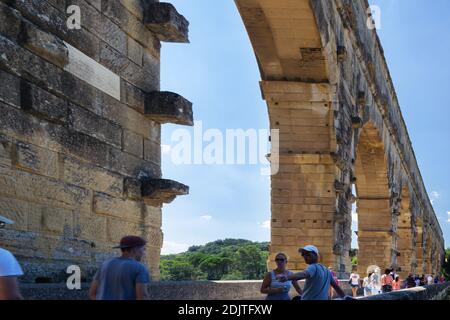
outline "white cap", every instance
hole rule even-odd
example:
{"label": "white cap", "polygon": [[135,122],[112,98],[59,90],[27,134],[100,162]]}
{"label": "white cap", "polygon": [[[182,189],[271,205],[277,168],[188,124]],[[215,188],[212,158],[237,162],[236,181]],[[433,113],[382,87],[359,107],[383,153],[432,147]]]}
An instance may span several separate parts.
{"label": "white cap", "polygon": [[319,251],[318,251],[317,247],[316,247],[312,245],[308,245],[304,247],[299,250],[300,251],[304,251],[313,252],[317,254],[318,255],[319,255]]}
{"label": "white cap", "polygon": [[12,220],[8,219],[7,218],[0,215],[0,225],[3,224],[8,224],[6,225],[14,224],[14,222]]}

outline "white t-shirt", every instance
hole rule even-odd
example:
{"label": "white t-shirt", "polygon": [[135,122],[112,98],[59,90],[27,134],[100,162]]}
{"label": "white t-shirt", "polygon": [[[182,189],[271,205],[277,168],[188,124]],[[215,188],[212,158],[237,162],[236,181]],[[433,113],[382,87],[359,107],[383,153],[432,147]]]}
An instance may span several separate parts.
{"label": "white t-shirt", "polygon": [[433,279],[434,278],[430,276],[429,275],[427,279],[428,285],[432,285],[434,283]]}
{"label": "white t-shirt", "polygon": [[360,276],[358,274],[354,273],[353,272],[350,276],[352,286],[353,285],[359,285]]}
{"label": "white t-shirt", "polygon": [[8,251],[4,249],[0,248],[0,277],[13,276],[19,276],[23,275],[23,272],[19,264],[14,256]]}

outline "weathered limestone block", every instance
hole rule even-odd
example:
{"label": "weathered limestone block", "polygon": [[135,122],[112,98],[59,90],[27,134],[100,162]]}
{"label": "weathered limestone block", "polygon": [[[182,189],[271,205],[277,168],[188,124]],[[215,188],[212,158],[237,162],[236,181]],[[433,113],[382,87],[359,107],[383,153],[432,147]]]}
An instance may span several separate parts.
{"label": "weathered limestone block", "polygon": [[169,3],[150,3],[146,2],[144,6],[144,12],[143,21],[146,27],[154,33],[155,33],[159,40],[167,42],[175,42],[188,43],[188,32],[189,22],[181,15],[177,11],[173,5]]}
{"label": "weathered limestone block", "polygon": [[20,105],[20,79],[2,70],[0,70],[0,84],[1,82],[0,91],[0,100],[7,104],[19,107]]}
{"label": "weathered limestone block", "polygon": [[123,138],[122,147],[123,151],[130,153],[138,157],[143,157],[144,153],[144,138],[141,136],[136,134],[131,131],[127,130],[123,130]]}
{"label": "weathered limestone block", "polygon": [[0,165],[4,165],[6,166],[11,165],[11,151],[12,143],[11,138],[5,135],[1,134],[0,135]]}
{"label": "weathered limestone block", "polygon": [[153,140],[145,139],[144,142],[144,160],[149,161],[158,165],[161,165],[161,145]]}
{"label": "weathered limestone block", "polygon": [[96,242],[102,241],[106,241],[107,237],[107,232],[106,234],[107,226],[107,218],[104,216],[81,212],[83,213],[76,213],[74,216],[74,236],[79,238]]}
{"label": "weathered limestone block", "polygon": [[85,110],[85,109],[73,104],[69,104],[70,116],[70,123],[69,127],[75,131],[84,133],[114,146],[120,148],[122,144],[122,130],[120,126],[89,111]]}
{"label": "weathered limestone block", "polygon": [[115,243],[119,243],[120,239],[124,236],[129,235],[138,235],[138,236],[142,234],[142,227],[137,223],[124,221],[121,219],[114,218],[112,217],[108,217],[107,222],[107,238],[109,242]]}
{"label": "weathered limestone block", "polygon": [[142,189],[141,181],[137,179],[129,178],[125,178],[124,181],[124,194],[128,199],[137,201],[142,200],[142,194],[141,187]]}
{"label": "weathered limestone block", "polygon": [[26,48],[61,68],[68,64],[69,61],[68,50],[63,41],[53,35],[40,30],[30,23],[24,22],[21,27],[21,32],[19,36],[19,43]]}
{"label": "weathered limestone block", "polygon": [[93,203],[93,211],[98,214],[102,214],[119,218],[123,221],[125,220],[133,222],[138,223],[142,220],[142,202],[138,201],[127,200],[123,200],[120,198],[114,198],[110,196],[103,194],[99,193],[95,193]]}
{"label": "weathered limestone block", "polygon": [[52,122],[66,124],[69,120],[69,115],[70,111],[67,105],[67,102],[27,81],[23,80],[20,83],[20,104],[23,110],[24,110]]}
{"label": "weathered limestone block", "polygon": [[90,191],[79,187],[67,184],[57,180],[26,172],[17,170],[10,170],[0,167],[1,181],[2,186],[0,193],[9,197],[20,198],[29,201],[66,208],[77,208],[86,210],[90,210],[92,203],[92,196]]}
{"label": "weathered limestone block", "polygon": [[160,228],[162,224],[162,212],[161,208],[152,206],[145,205],[147,206],[144,206],[144,225],[146,226],[150,226],[156,228]]}
{"label": "weathered limestone block", "polygon": [[148,94],[145,100],[145,114],[148,118],[161,123],[173,123],[192,126],[193,124],[193,120],[192,103],[179,95],[171,92],[160,92],[156,91]]}
{"label": "weathered limestone block", "polygon": [[119,175],[93,165],[89,163],[83,162],[67,156],[62,156],[63,166],[63,179],[67,182],[78,186],[97,191],[118,197],[121,197],[123,193],[123,178]]}
{"label": "weathered limestone block", "polygon": [[177,195],[187,195],[189,192],[189,187],[185,185],[175,181],[164,179],[144,179],[142,182],[142,195],[146,204],[157,207],[165,203],[169,203],[173,201]]}
{"label": "weathered limestone block", "polygon": [[58,160],[58,154],[52,151],[45,149],[32,145],[21,142],[17,142],[15,145],[15,151],[14,162],[17,167],[25,170],[29,170],[49,177],[58,178],[58,171],[59,167]]}

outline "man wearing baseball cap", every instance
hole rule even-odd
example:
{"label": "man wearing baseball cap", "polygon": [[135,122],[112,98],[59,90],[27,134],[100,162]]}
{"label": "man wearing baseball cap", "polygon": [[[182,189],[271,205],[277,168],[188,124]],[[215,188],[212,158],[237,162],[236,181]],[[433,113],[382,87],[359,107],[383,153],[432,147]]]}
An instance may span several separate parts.
{"label": "man wearing baseball cap", "polygon": [[[23,275],[23,272],[19,264],[16,259],[11,252],[4,249],[0,248],[0,300],[19,300],[23,299],[20,293],[17,278]],[[0,228],[4,228],[6,225],[10,225],[14,223],[14,222],[0,215]]]}
{"label": "man wearing baseball cap", "polygon": [[287,277],[285,276],[280,277],[280,281],[286,281],[306,279],[305,284],[303,289],[302,300],[329,300],[329,291],[330,285],[341,298],[347,296],[335,281],[330,271],[324,266],[318,263],[319,253],[318,249],[312,245],[308,245],[299,249],[299,252],[302,256],[308,265],[307,269],[301,272],[293,274]]}
{"label": "man wearing baseball cap", "polygon": [[121,249],[122,255],[105,261],[95,275],[91,287],[89,291],[89,295],[92,300],[143,300],[148,297],[147,286],[150,282],[150,275],[148,269],[140,262],[144,254],[145,250],[146,241],[140,237],[136,236],[126,236],[121,239],[119,246],[113,247]]}

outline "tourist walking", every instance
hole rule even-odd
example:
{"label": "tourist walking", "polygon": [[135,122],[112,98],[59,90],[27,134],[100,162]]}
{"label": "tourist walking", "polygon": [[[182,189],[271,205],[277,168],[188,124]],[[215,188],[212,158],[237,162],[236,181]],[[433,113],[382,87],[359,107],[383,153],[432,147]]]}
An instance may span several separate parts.
{"label": "tourist walking", "polygon": [[391,292],[392,290],[393,279],[392,278],[390,274],[390,270],[389,269],[385,269],[385,272],[381,277],[382,292],[384,293]]}
{"label": "tourist walking", "polygon": [[308,266],[305,270],[288,276],[282,275],[278,275],[278,280],[281,282],[306,279],[305,284],[303,289],[302,300],[328,300],[329,289],[331,285],[333,288],[340,297],[346,297],[346,295],[333,278],[331,272],[326,267],[319,263],[319,251],[314,245],[309,245],[299,249],[299,251]]}
{"label": "tourist walking", "polygon": [[[22,300],[23,298],[19,290],[18,277],[22,276],[23,272],[18,262],[12,253],[7,250],[0,248],[0,300]],[[0,228],[4,228],[6,225],[10,225],[14,223],[14,222],[0,215]]]}
{"label": "tourist walking", "polygon": [[105,261],[95,275],[89,293],[91,300],[143,300],[148,298],[147,286],[150,282],[150,275],[147,267],[140,263],[144,254],[145,250],[146,241],[140,237],[134,236],[126,236],[121,239],[119,246],[115,247],[121,249],[122,255]]}
{"label": "tourist walking", "polygon": [[266,274],[261,287],[261,293],[267,294],[266,300],[290,300],[289,292],[292,286],[294,287],[297,292],[301,297],[302,291],[297,281],[293,280],[290,282],[281,282],[276,278],[281,275],[288,276],[294,274],[287,269],[288,258],[286,254],[282,252],[276,254],[275,261],[277,268]]}
{"label": "tourist walking", "polygon": [[371,275],[372,277],[372,272],[369,272],[367,276],[363,279],[363,285],[362,285],[364,289],[364,296],[371,296],[373,292],[373,285]]}
{"label": "tourist walking", "polygon": [[351,286],[352,293],[353,297],[356,297],[357,295],[357,290],[359,289],[360,285],[360,275],[355,272],[353,272],[350,274],[349,283]]}

